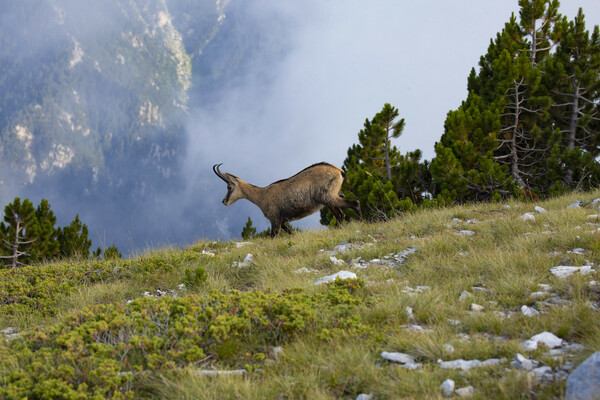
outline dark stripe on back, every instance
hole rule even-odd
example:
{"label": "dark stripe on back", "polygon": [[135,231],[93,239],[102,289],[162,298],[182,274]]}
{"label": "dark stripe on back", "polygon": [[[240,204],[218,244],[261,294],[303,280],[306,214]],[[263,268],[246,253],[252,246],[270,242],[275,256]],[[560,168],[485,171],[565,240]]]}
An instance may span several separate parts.
{"label": "dark stripe on back", "polygon": [[280,183],[293,178],[305,171],[316,166],[319,166],[324,165],[333,167],[337,169],[338,168],[329,163],[325,162],[319,162],[321,163],[317,163],[305,168],[296,174],[288,178],[279,180],[272,183],[273,184]]}

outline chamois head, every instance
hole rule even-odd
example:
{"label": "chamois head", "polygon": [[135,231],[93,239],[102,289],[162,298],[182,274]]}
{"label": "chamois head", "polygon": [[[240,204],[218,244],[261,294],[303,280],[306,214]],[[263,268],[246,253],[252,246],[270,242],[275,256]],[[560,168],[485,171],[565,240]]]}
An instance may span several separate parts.
{"label": "chamois head", "polygon": [[225,196],[222,201],[225,206],[229,206],[234,203],[241,198],[243,198],[243,194],[239,186],[239,179],[235,176],[228,173],[222,173],[219,168],[221,164],[215,164],[213,168],[214,173],[224,181],[227,183],[227,192]]}

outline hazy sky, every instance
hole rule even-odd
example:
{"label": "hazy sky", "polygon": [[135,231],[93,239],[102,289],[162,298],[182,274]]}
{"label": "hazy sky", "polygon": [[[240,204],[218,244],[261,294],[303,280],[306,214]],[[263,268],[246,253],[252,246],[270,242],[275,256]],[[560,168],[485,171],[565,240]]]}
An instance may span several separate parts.
{"label": "hazy sky", "polygon": [[[226,187],[209,171],[212,164],[224,162],[222,169],[260,186],[291,175],[315,162],[326,161],[341,166],[348,148],[357,141],[357,135],[366,118],[372,118],[387,101],[399,109],[400,116],[407,120],[403,136],[393,142],[403,152],[420,148],[427,160],[434,156],[434,145],[441,137],[447,112],[458,107],[466,97],[467,75],[486,52],[489,44],[514,12],[518,18],[518,0],[397,1],[385,0],[309,0],[300,2],[278,1],[257,1],[257,7],[283,14],[290,25],[290,49],[279,63],[257,63],[255,68],[269,70],[273,79],[267,83],[251,74],[237,86],[228,89],[212,107],[193,111],[188,125],[191,141],[188,165],[191,170],[204,171],[196,178],[201,188],[219,204]],[[248,214],[262,230],[269,226],[256,207],[242,200],[227,209],[222,206],[214,209],[216,220],[213,225],[224,235],[238,235]],[[569,1],[563,0],[559,10],[571,20],[580,6],[584,9],[588,31],[600,22],[600,4],[599,0]],[[318,215],[304,221],[300,226],[318,227]],[[214,179],[219,182],[215,194]]]}

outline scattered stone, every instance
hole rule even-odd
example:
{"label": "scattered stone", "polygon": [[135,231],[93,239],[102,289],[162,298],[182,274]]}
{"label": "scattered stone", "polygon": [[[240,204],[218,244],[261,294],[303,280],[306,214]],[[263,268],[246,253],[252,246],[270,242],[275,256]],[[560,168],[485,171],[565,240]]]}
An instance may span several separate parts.
{"label": "scattered stone", "polygon": [[517,353],[515,357],[511,362],[511,365],[517,369],[522,370],[530,371],[536,367],[540,363],[535,360],[530,360],[525,357],[519,353]]}
{"label": "scattered stone", "polygon": [[209,251],[203,250],[202,250],[201,254],[204,255],[206,255],[210,257],[214,257],[215,255],[215,253]]}
{"label": "scattered stone", "polygon": [[467,291],[463,291],[459,297],[459,301],[464,301],[471,298],[472,296],[472,294],[471,293]]}
{"label": "scattered stone", "polygon": [[473,292],[488,293],[489,291],[489,289],[482,287],[476,286],[474,286],[471,288]]}
{"label": "scattered stone", "polygon": [[281,346],[273,346],[271,350],[274,358],[277,359],[279,355],[283,352],[283,347]]}
{"label": "scattered stone", "polygon": [[444,344],[444,346],[443,347],[445,352],[450,354],[454,353],[455,349],[451,344]]}
{"label": "scattered stone", "polygon": [[338,277],[341,279],[356,279],[357,277],[358,276],[354,273],[349,271],[342,270],[332,275],[319,278],[315,281],[315,284],[320,284],[328,282],[335,281]]}
{"label": "scattered stone", "polygon": [[329,258],[331,262],[334,266],[343,266],[346,264],[344,260],[338,259],[334,256],[330,256]]}
{"label": "scattered stone", "polygon": [[577,272],[578,272],[584,275],[590,273],[592,269],[590,265],[578,267],[570,266],[559,266],[551,268],[550,272],[559,278],[565,278],[570,276]]}
{"label": "scattered stone", "polygon": [[550,348],[554,348],[559,347],[563,344],[563,340],[559,338],[553,334],[549,332],[543,332],[533,336],[529,339],[539,344],[543,344]]}
{"label": "scattered stone", "polygon": [[414,318],[413,309],[411,307],[407,306],[406,305],[405,312],[406,318],[410,320],[414,320]]}
{"label": "scattered stone", "polygon": [[553,380],[554,378],[554,374],[552,368],[549,366],[542,366],[540,367],[534,368],[531,372],[533,376],[535,376],[537,380],[549,382]]}
{"label": "scattered stone", "polygon": [[373,395],[371,394],[366,394],[362,393],[357,396],[356,400],[371,400],[373,399]]}
{"label": "scattered stone", "polygon": [[440,368],[447,369],[461,369],[464,371],[474,368],[485,366],[489,366],[498,365],[507,361],[505,358],[497,359],[499,358],[493,358],[483,361],[481,361],[476,359],[472,360],[456,359],[458,360],[446,361],[438,360]]}
{"label": "scattered stone", "polygon": [[459,235],[463,236],[467,236],[467,237],[475,235],[475,232],[471,230],[461,230],[457,232],[455,232]]}
{"label": "scattered stone", "polygon": [[443,395],[446,397],[451,397],[454,391],[455,386],[455,382],[451,379],[447,379],[439,386],[442,390]]}
{"label": "scattered stone", "polygon": [[462,223],[462,220],[458,218],[453,218],[452,222],[456,224],[461,223]]}
{"label": "scattered stone", "polygon": [[401,365],[398,366],[405,368],[410,369],[417,369],[423,365],[419,363],[416,363],[414,357],[404,353],[390,352],[382,352],[381,357],[387,360]]}
{"label": "scattered stone", "polygon": [[473,303],[471,305],[471,311],[476,312],[480,312],[484,310],[484,307],[480,305]]}
{"label": "scattered stone", "polygon": [[250,242],[236,242],[235,244],[236,248],[240,248],[248,245],[252,245],[254,243]]}
{"label": "scattered stone", "polygon": [[535,351],[537,348],[537,342],[533,340],[530,339],[523,342],[520,346],[521,350],[526,351]]}
{"label": "scattered stone", "polygon": [[475,394],[475,390],[471,385],[464,387],[456,390],[456,394],[460,397],[466,398],[471,397]]}
{"label": "scattered stone", "polygon": [[582,248],[576,248],[574,249],[566,252],[569,254],[582,255],[586,253],[586,250]]}
{"label": "scattered stone", "polygon": [[544,291],[538,291],[530,294],[530,298],[531,297],[535,299],[538,299],[547,297],[549,294],[548,292]]}
{"label": "scattered stone", "polygon": [[520,220],[525,221],[535,221],[535,218],[533,214],[531,213],[526,213],[519,217]]}
{"label": "scattered stone", "polygon": [[547,213],[548,211],[542,207],[538,206],[536,206],[534,207],[534,211],[535,211],[539,213]]}
{"label": "scattered stone", "polygon": [[293,271],[297,274],[312,273],[314,273],[318,271],[307,269],[309,268],[303,267]]}
{"label": "scattered stone", "polygon": [[452,325],[457,326],[461,324],[462,323],[458,320],[450,319],[445,319]]}
{"label": "scattered stone", "polygon": [[416,324],[406,324],[399,326],[403,329],[412,332],[426,333],[430,333],[433,331],[432,330]]}
{"label": "scattered stone", "polygon": [[580,208],[581,208],[581,201],[577,200],[575,201],[566,207],[567,209]]}
{"label": "scattered stone", "polygon": [[529,307],[525,305],[523,305],[522,307],[521,305],[521,310],[522,314],[528,317],[532,317],[538,315],[539,315],[539,311],[532,307]]}
{"label": "scattered stone", "polygon": [[473,219],[468,219],[464,222],[467,224],[476,224],[481,222],[476,219],[472,218]]}
{"label": "scattered stone", "polygon": [[546,284],[538,284],[538,287],[544,291],[548,292],[549,291],[553,288],[550,285]]}
{"label": "scattered stone", "polygon": [[221,375],[245,375],[249,372],[248,371],[244,369],[240,369],[236,370],[192,370],[191,372],[196,375],[213,377]]}
{"label": "scattered stone", "polygon": [[596,214],[591,214],[593,215],[589,215],[588,214],[587,219],[592,220],[598,220],[600,217],[600,215]]}
{"label": "scattered stone", "polygon": [[254,262],[254,258],[252,254],[248,253],[244,259],[240,262],[233,262],[232,267],[236,267],[240,268],[249,266],[250,265]]}
{"label": "scattered stone", "polygon": [[6,341],[9,341],[17,339],[20,337],[20,334],[15,327],[9,327],[0,331],[3,334]]}
{"label": "scattered stone", "polygon": [[591,400],[600,398],[600,352],[596,352],[577,367],[568,377],[566,387],[565,400],[578,400],[580,399]]}

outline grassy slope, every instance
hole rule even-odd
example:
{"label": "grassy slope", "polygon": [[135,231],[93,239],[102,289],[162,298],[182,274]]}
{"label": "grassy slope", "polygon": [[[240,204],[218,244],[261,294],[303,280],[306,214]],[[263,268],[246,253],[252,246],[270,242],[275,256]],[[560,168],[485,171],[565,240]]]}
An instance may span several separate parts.
{"label": "grassy slope", "polygon": [[[588,282],[599,278],[597,273],[560,280],[549,273],[549,268],[564,264],[583,265],[587,260],[597,265],[600,261],[600,232],[587,216],[600,212],[591,206],[567,210],[566,206],[575,200],[589,202],[600,196],[600,192],[572,195],[537,203],[482,204],[416,212],[401,219],[380,224],[352,223],[340,229],[304,232],[271,240],[262,238],[238,249],[233,243],[200,242],[182,252],[197,255],[177,264],[173,271],[113,280],[108,283],[80,286],[58,303],[58,314],[49,316],[0,315],[0,330],[10,325],[25,330],[37,325],[46,326],[63,320],[65,316],[86,306],[101,303],[124,303],[148,290],[173,289],[184,279],[184,269],[202,265],[209,277],[195,292],[204,297],[214,289],[224,293],[230,289],[279,292],[291,288],[303,288],[309,295],[321,289],[314,284],[315,278],[335,273],[341,269],[352,270],[366,282],[366,293],[378,301],[360,304],[356,312],[361,324],[369,328],[369,335],[338,332],[326,339],[311,330],[286,343],[278,357],[266,357],[260,373],[255,372],[243,377],[199,378],[187,373],[155,379],[152,383],[153,393],[166,398],[355,398],[360,393],[373,393],[376,398],[441,398],[440,383],[448,378],[455,380],[458,388],[472,384],[478,398],[559,398],[564,392],[564,380],[540,386],[533,378],[509,366],[521,342],[542,331],[549,331],[566,340],[583,344],[585,348],[570,358],[551,359],[542,348],[527,355],[555,368],[568,360],[577,364],[594,351],[600,350],[600,319],[589,303],[600,303],[599,290],[590,288]],[[370,267],[358,270],[333,265],[321,249],[330,250],[341,242],[360,244],[373,243],[335,256],[348,262],[358,256],[368,260],[416,246],[419,250],[411,255],[408,262],[397,268]],[[436,360],[494,358],[507,358],[503,365],[462,371],[441,369]],[[416,371],[400,368],[381,359],[380,351],[397,351],[413,355],[424,366]],[[570,302],[563,306],[544,307],[529,295],[542,283],[552,285],[552,293]],[[181,250],[161,249],[140,257],[156,259],[169,259],[181,255]],[[536,204],[550,212],[535,215],[535,221],[523,221],[518,218],[526,212],[532,212]],[[247,253],[253,253],[255,263],[248,267],[232,268],[232,262],[242,260]],[[533,306],[544,312],[532,318],[520,314],[521,305]],[[429,328],[429,332],[412,332],[402,328],[403,324],[417,324]],[[416,294],[404,289],[427,285],[430,289]],[[471,302],[485,307],[483,312],[470,313]],[[585,256],[566,253],[575,248],[587,249]],[[474,293],[466,302],[458,299],[464,290]],[[456,233],[463,228],[474,231],[474,236],[463,236]],[[406,306],[414,310],[414,321],[406,314]],[[485,292],[472,291],[473,285],[486,288]],[[456,349],[452,354],[444,347],[449,343]],[[202,250],[212,251],[216,256],[202,255]],[[503,318],[498,311],[511,313],[510,318]],[[314,272],[295,273],[301,267]],[[214,362],[217,368],[233,368]],[[448,319],[461,321],[457,326]]]}

